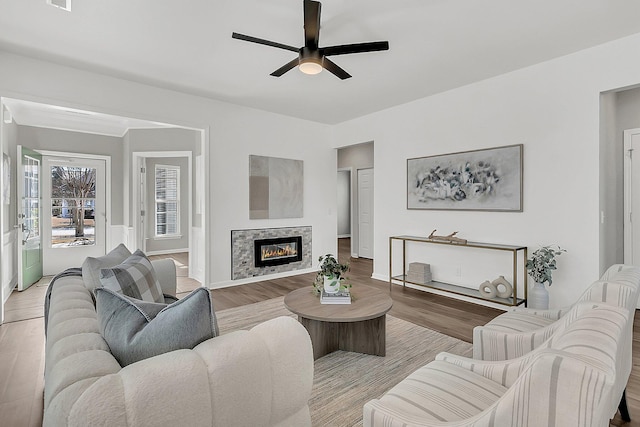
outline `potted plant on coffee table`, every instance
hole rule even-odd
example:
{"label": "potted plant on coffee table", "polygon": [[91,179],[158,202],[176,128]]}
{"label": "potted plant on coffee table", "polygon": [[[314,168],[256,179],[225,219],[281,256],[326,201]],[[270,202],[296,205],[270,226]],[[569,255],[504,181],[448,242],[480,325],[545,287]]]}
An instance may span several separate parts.
{"label": "potted plant on coffee table", "polygon": [[350,284],[346,283],[344,275],[349,269],[349,264],[342,264],[331,254],[327,254],[319,257],[320,267],[313,285],[315,292],[320,293],[323,288],[328,293],[336,293],[342,290],[346,290],[352,286]]}
{"label": "potted plant on coffee table", "polygon": [[532,257],[526,260],[526,268],[530,277],[534,280],[535,284],[533,288],[529,291],[527,307],[537,309],[548,309],[549,305],[549,295],[544,283],[552,284],[552,272],[557,269],[555,257],[561,255],[565,250],[556,245],[555,249],[551,244],[540,248],[533,252]]}

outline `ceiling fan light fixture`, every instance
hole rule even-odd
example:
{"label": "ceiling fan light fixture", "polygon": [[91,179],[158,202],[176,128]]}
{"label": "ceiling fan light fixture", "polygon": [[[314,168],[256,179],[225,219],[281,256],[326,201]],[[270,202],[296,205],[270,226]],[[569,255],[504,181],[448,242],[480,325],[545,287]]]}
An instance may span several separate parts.
{"label": "ceiling fan light fixture", "polygon": [[305,74],[312,75],[319,74],[323,69],[322,65],[316,60],[312,58],[310,58],[301,61],[298,67],[301,72]]}

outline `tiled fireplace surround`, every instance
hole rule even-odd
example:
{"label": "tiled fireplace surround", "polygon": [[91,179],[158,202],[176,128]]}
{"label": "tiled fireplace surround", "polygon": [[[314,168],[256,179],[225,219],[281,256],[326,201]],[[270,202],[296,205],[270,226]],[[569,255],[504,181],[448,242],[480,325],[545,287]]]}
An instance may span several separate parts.
{"label": "tiled fireplace surround", "polygon": [[[312,226],[302,226],[300,227],[268,228],[260,229],[231,230],[232,256],[232,268],[231,275],[233,280],[243,279],[265,275],[312,268]],[[302,260],[276,266],[256,267],[254,260],[254,240],[270,239],[293,236],[302,236]]]}

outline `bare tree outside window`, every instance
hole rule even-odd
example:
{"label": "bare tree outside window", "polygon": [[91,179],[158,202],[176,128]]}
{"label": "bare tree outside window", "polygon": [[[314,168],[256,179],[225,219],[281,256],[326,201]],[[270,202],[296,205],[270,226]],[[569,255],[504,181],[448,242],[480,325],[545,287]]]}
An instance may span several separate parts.
{"label": "bare tree outside window", "polygon": [[83,167],[51,166],[51,183],[53,231],[52,244],[57,247],[61,246],[95,244],[95,211],[96,169]]}

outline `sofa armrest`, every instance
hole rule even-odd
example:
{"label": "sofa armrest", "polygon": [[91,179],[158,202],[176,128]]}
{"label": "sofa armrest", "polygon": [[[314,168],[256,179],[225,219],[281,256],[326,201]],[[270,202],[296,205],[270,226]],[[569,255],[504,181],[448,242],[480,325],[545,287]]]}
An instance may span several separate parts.
{"label": "sofa armrest", "polygon": [[546,309],[548,310],[517,307],[512,311],[516,312],[529,314],[542,317],[553,320],[558,320],[572,308],[570,306],[559,309]]}
{"label": "sofa armrest", "polygon": [[157,260],[152,260],[151,263],[155,272],[163,293],[168,295],[175,296],[177,287],[176,268],[172,259],[161,259]]}
{"label": "sofa armrest", "polygon": [[[281,317],[264,322],[248,331],[236,331],[207,340],[190,350],[176,350],[128,365],[115,374],[103,376],[90,386],[74,403],[63,424],[70,426],[105,425],[203,426],[216,427],[251,426],[280,427],[311,427],[311,422],[308,404],[313,381],[313,356],[310,338],[305,328],[292,317]],[[56,424],[45,422],[45,427]]]}

